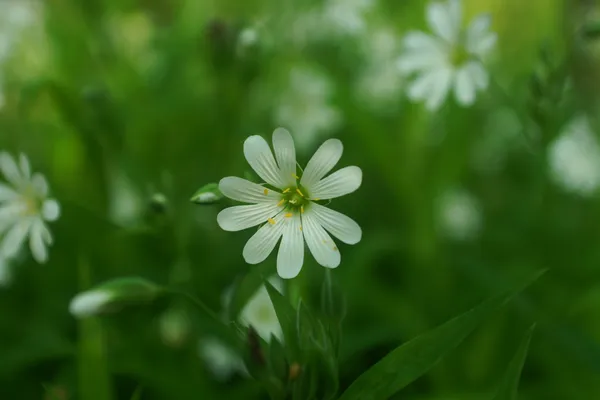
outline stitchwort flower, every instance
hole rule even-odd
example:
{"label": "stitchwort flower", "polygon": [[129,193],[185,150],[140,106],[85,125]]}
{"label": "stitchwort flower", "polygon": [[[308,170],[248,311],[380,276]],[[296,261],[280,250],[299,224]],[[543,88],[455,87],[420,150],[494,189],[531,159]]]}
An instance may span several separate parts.
{"label": "stitchwort flower", "polygon": [[45,177],[38,173],[32,174],[29,160],[25,155],[21,154],[18,161],[4,151],[0,156],[0,170],[9,184],[0,183],[0,235],[2,235],[0,247],[0,254],[6,258],[13,258],[18,252],[27,238],[29,238],[29,245],[34,259],[40,263],[45,263],[48,258],[47,246],[52,245],[53,239],[46,223],[57,220],[60,215],[60,207],[57,201],[48,197],[49,188]]}
{"label": "stitchwort flower", "polygon": [[431,2],[427,8],[427,21],[435,36],[420,32],[409,32],[404,39],[405,52],[398,60],[398,67],[403,74],[410,75],[416,72],[417,76],[407,90],[407,96],[414,101],[425,101],[426,107],[432,111],[438,109],[447,97],[449,91],[453,88],[458,103],[465,107],[474,104],[477,91],[486,89],[489,83],[489,77],[481,61],[494,47],[497,37],[495,33],[489,31],[491,20],[488,15],[481,15],[472,20],[466,31],[461,28],[462,12],[460,0],[449,0],[445,2]]}
{"label": "stitchwort flower", "polygon": [[226,177],[219,182],[219,189],[224,195],[234,200],[253,204],[230,207],[220,212],[217,217],[218,226],[227,231],[237,231],[263,224],[249,240],[243,250],[243,257],[248,264],[257,264],[265,260],[274,249],[281,238],[277,259],[277,272],[281,278],[290,279],[298,276],[303,264],[305,242],[317,262],[324,267],[335,268],[340,264],[341,258],[339,250],[329,233],[346,244],[356,244],[361,240],[362,232],[358,224],[348,217],[317,202],[339,197],[357,190],[362,183],[362,170],[355,166],[345,167],[325,177],[340,159],[343,151],[342,142],[336,139],[330,139],[323,143],[310,160],[302,174],[298,175],[294,142],[289,132],[281,127],[273,132],[274,156],[267,142],[260,136],[251,136],[244,142],[244,155],[249,164],[266,183],[261,185],[236,177]]}

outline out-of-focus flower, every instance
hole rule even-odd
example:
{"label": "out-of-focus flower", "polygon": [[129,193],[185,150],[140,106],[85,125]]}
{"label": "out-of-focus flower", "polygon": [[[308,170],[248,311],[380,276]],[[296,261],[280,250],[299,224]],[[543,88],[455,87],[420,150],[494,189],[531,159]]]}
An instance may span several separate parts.
{"label": "out-of-focus flower", "polygon": [[456,190],[447,191],[438,200],[438,225],[442,234],[452,239],[459,240],[467,240],[476,236],[480,231],[482,224],[482,217],[479,203],[471,194],[463,190]]}
{"label": "out-of-focus flower", "polygon": [[364,51],[367,64],[365,69],[358,79],[356,89],[357,95],[368,107],[380,107],[384,105],[393,103],[397,99],[403,83],[403,77],[395,65],[394,60],[397,56],[399,44],[395,34],[391,31],[385,28],[381,28],[367,35],[367,39],[364,45]]}
{"label": "out-of-focus flower", "polygon": [[333,86],[327,76],[307,67],[295,67],[290,70],[287,89],[279,96],[274,116],[275,122],[279,125],[286,126],[294,132],[295,141],[301,151],[306,151],[320,135],[324,135],[336,129],[341,123],[341,114],[338,109],[330,105],[330,100],[333,94]]}
{"label": "out-of-focus flower", "polygon": [[26,239],[29,238],[29,246],[35,260],[44,264],[48,258],[47,247],[52,244],[53,239],[46,223],[56,221],[60,215],[60,207],[57,201],[48,197],[49,191],[48,184],[44,176],[38,173],[32,174],[29,160],[24,154],[20,155],[18,162],[7,153],[3,151],[0,155],[0,170],[9,185],[0,182],[0,235],[3,235],[0,247],[0,254],[6,258],[12,258],[17,255]]}
{"label": "out-of-focus flower", "polygon": [[362,182],[362,170],[355,166],[345,167],[326,177],[342,156],[343,144],[337,139],[327,140],[316,152],[307,165],[300,178],[297,174],[297,169],[294,142],[290,133],[281,127],[273,132],[274,156],[267,142],[260,136],[251,136],[244,142],[244,153],[247,161],[254,170],[269,186],[264,186],[236,177],[226,177],[220,181],[219,188],[224,195],[234,200],[253,204],[227,208],[218,214],[217,221],[221,228],[227,231],[237,231],[263,224],[244,246],[243,256],[248,264],[257,264],[265,260],[274,249],[281,238],[277,261],[277,272],[283,279],[290,279],[297,276],[303,266],[305,242],[318,263],[327,268],[336,268],[341,262],[340,252],[327,231],[346,244],[356,244],[361,240],[362,232],[358,224],[345,215],[318,204],[317,201],[336,198],[353,192],[359,188]]}
{"label": "out-of-focus flower", "polygon": [[114,14],[108,21],[108,31],[116,48],[120,54],[127,58],[130,63],[138,68],[139,72],[145,73],[157,64],[157,54],[154,50],[152,43],[154,35],[154,26],[151,20],[147,14],[143,12],[133,12],[125,14]]}
{"label": "out-of-focus flower", "polygon": [[246,369],[243,362],[242,358],[220,340],[213,337],[200,338],[198,345],[198,352],[201,359],[206,363],[207,367],[216,379],[220,381],[226,381],[232,377],[235,373],[246,373]]}
{"label": "out-of-focus flower", "polygon": [[566,126],[560,136],[550,145],[548,157],[551,175],[554,182],[564,190],[573,193],[583,196],[592,196],[600,186],[600,145],[587,117],[581,116],[576,118]]}
{"label": "out-of-focus flower", "polygon": [[[246,326],[252,326],[261,338],[269,343],[271,336],[275,336],[278,340],[283,341],[283,336],[282,329],[276,314],[275,309],[265,286],[261,286],[252,296],[242,310],[239,317],[240,322]],[[283,285],[280,279],[276,277],[273,277],[268,280],[275,288],[281,292],[283,291]]]}
{"label": "out-of-focus flower", "polygon": [[145,204],[142,197],[124,171],[120,169],[114,168],[110,177],[109,186],[109,206],[108,213],[112,221],[125,226],[130,225],[138,221],[142,213]]}
{"label": "out-of-focus flower", "polygon": [[474,18],[464,33],[461,26],[462,9],[460,0],[450,0],[446,2],[431,2],[427,8],[427,17],[428,23],[435,36],[420,32],[409,32],[404,39],[405,52],[398,60],[398,67],[403,74],[410,75],[416,72],[417,76],[407,89],[407,96],[414,101],[424,101],[428,109],[436,110],[444,103],[449,91],[453,89],[458,103],[467,107],[474,103],[477,91],[486,89],[489,83],[489,76],[480,59],[487,56],[496,44],[497,35],[489,30],[491,19],[487,14]]}

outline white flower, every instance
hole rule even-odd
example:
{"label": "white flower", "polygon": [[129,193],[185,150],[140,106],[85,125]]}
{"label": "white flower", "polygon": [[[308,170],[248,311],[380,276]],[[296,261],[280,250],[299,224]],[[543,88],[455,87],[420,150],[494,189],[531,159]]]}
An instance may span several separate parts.
{"label": "white flower", "polygon": [[225,196],[238,201],[255,204],[230,207],[220,212],[217,217],[218,224],[226,231],[237,231],[263,224],[243,248],[243,257],[248,264],[257,264],[265,260],[282,238],[277,257],[277,272],[284,280],[296,277],[302,268],[304,257],[304,241],[320,266],[335,268],[340,264],[341,258],[339,250],[327,231],[346,244],[356,244],[361,240],[362,232],[358,224],[348,217],[321,205],[316,201],[336,198],[354,192],[362,183],[362,170],[355,166],[345,167],[326,177],[342,156],[343,146],[339,140],[331,139],[322,144],[308,163],[301,177],[297,176],[296,160],[294,142],[289,132],[281,127],[273,132],[274,157],[267,142],[261,136],[251,136],[244,142],[244,153],[247,161],[254,170],[269,186],[262,186],[237,177],[226,177],[220,181],[219,188]]}
{"label": "white flower", "polygon": [[[271,339],[272,335],[276,337],[279,341],[283,341],[283,334],[282,329],[276,314],[275,309],[265,286],[261,286],[253,296],[249,300],[242,310],[239,319],[244,326],[252,326],[260,337],[268,343]],[[272,277],[269,281],[277,290],[282,291],[282,282],[276,277]]]}
{"label": "white flower", "polygon": [[29,245],[34,259],[40,263],[46,262],[48,258],[47,246],[52,245],[53,239],[46,223],[57,220],[60,214],[60,206],[56,200],[48,198],[48,184],[44,176],[38,173],[32,174],[28,158],[21,153],[18,163],[8,153],[2,152],[0,156],[0,169],[9,185],[0,182],[0,235],[3,235],[0,246],[0,254],[7,258],[12,258],[17,254],[26,239],[29,238]]}
{"label": "white flower", "polygon": [[475,17],[464,33],[461,27],[462,13],[460,0],[450,0],[446,2],[433,2],[428,5],[427,12],[428,23],[435,36],[420,32],[409,32],[404,39],[405,52],[398,61],[399,70],[406,74],[417,73],[417,77],[407,89],[407,96],[414,101],[425,101],[427,109],[434,110],[439,108],[446,98],[449,91],[453,88],[458,103],[464,106],[468,106],[474,103],[477,91],[487,89],[489,77],[480,60],[486,56],[494,47],[497,37],[495,33],[489,31],[491,19],[487,14]]}
{"label": "white flower", "polygon": [[108,291],[97,289],[99,290],[92,290],[83,292],[75,296],[70,303],[69,310],[72,315],[80,318],[92,316],[99,314],[113,299],[113,295]]}
{"label": "white flower", "polygon": [[305,151],[308,147],[312,145],[317,137],[330,132],[338,127],[341,121],[341,115],[338,109],[329,104],[333,91],[332,84],[326,76],[312,69],[304,67],[296,67],[290,70],[288,86],[286,91],[279,96],[278,106],[275,110],[274,120],[277,124],[290,128],[295,134],[295,141],[301,151]]}
{"label": "white flower", "polygon": [[220,381],[225,381],[231,378],[236,372],[246,373],[246,369],[240,356],[234,352],[231,348],[227,347],[221,340],[213,337],[207,337],[200,340],[198,346],[199,355],[203,360],[216,379]]}
{"label": "white flower", "polygon": [[591,127],[587,117],[582,116],[575,119],[567,125],[562,134],[550,145],[548,157],[551,175],[555,183],[566,191],[588,197],[596,192],[600,186],[600,147],[596,136]]}
{"label": "white flower", "polygon": [[356,89],[358,97],[363,100],[365,105],[372,107],[380,107],[384,105],[392,103],[399,97],[398,95],[403,84],[403,76],[393,63],[398,51],[398,41],[395,34],[391,31],[385,28],[381,28],[367,35],[364,51],[367,62],[367,66],[360,76],[358,80]]}
{"label": "white flower", "polygon": [[438,222],[443,234],[455,240],[467,240],[473,238],[480,231],[482,223],[482,218],[480,208],[476,199],[466,191],[459,189],[446,192],[439,200]]}

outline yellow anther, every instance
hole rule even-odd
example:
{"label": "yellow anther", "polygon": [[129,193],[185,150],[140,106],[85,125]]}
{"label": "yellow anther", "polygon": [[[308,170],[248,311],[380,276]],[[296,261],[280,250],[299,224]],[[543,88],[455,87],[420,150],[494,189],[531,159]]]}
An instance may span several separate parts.
{"label": "yellow anther", "polygon": [[312,200],[317,201],[322,200],[319,198],[315,198]]}
{"label": "yellow anther", "polygon": [[304,195],[300,190],[299,188],[296,188],[296,192],[301,196],[304,197]]}
{"label": "yellow anther", "polygon": [[278,207],[283,205],[286,201],[285,199],[281,199],[277,204]]}
{"label": "yellow anther", "polygon": [[299,226],[300,231],[304,230],[303,229],[302,225]]}
{"label": "yellow anther", "polygon": [[304,213],[304,206],[299,207],[301,208],[301,213]]}
{"label": "yellow anther", "polygon": [[291,188],[286,188],[283,192],[284,194],[290,192],[291,190]]}
{"label": "yellow anther", "polygon": [[268,218],[268,220],[269,224],[273,225],[277,222],[272,218]]}
{"label": "yellow anther", "polygon": [[338,251],[338,248],[335,246],[333,246],[333,250],[336,251]]}
{"label": "yellow anther", "polygon": [[292,176],[296,179],[300,179],[299,176],[298,176],[294,173],[292,173]]}
{"label": "yellow anther", "polygon": [[269,191],[266,187],[263,192],[265,194],[263,195],[268,195]]}
{"label": "yellow anther", "polygon": [[284,216],[287,218],[290,218],[294,215],[291,213],[286,213]]}

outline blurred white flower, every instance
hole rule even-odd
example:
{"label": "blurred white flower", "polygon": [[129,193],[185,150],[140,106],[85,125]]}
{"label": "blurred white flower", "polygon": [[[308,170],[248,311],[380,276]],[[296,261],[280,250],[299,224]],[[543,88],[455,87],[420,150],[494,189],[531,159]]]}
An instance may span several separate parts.
{"label": "blurred white flower", "polygon": [[18,253],[26,239],[29,237],[29,245],[34,259],[40,263],[45,263],[48,258],[47,246],[51,245],[53,241],[52,236],[45,222],[56,221],[60,215],[60,207],[57,201],[48,197],[49,188],[45,177],[38,173],[32,174],[29,160],[24,154],[20,155],[18,162],[7,153],[3,151],[0,155],[0,170],[9,185],[0,182],[0,235],[3,235],[0,246],[0,254],[6,258],[12,258]]}
{"label": "blurred white flower", "polygon": [[333,94],[333,86],[329,79],[315,70],[304,67],[296,67],[290,70],[287,89],[279,96],[274,116],[276,124],[288,127],[295,133],[294,138],[300,150],[305,151],[314,143],[318,136],[326,134],[337,128],[341,122],[341,114],[338,109],[330,105],[330,99]]}
{"label": "blurred white flower", "polygon": [[109,193],[109,200],[108,215],[113,222],[126,226],[136,223],[142,215],[145,204],[144,200],[132,181],[122,169],[115,167],[110,172],[108,185]]}
{"label": "blurred white flower", "polygon": [[[279,341],[283,341],[283,334],[282,329],[276,314],[275,309],[265,286],[261,286],[252,296],[242,310],[239,317],[240,322],[245,326],[252,326],[260,337],[267,342],[270,342],[272,335],[276,337]],[[278,291],[283,292],[283,285],[280,279],[276,277],[273,277],[268,280]]]}
{"label": "blurred white flower", "polygon": [[11,266],[8,259],[7,261],[1,254],[0,256],[0,287],[9,285],[10,284],[12,276],[11,270]]}
{"label": "blurred white flower", "polygon": [[82,292],[75,296],[71,301],[69,307],[69,312],[74,316],[81,318],[97,315],[102,312],[113,299],[113,295],[107,291],[99,289]]}
{"label": "blurred white flower", "polygon": [[406,75],[417,74],[416,78],[407,89],[407,96],[414,101],[425,101],[426,107],[431,110],[436,110],[444,103],[449,91],[453,89],[458,103],[467,107],[474,103],[477,91],[486,89],[489,83],[489,77],[481,61],[495,46],[497,35],[489,30],[491,19],[489,15],[481,15],[474,18],[464,33],[461,26],[462,18],[462,9],[460,0],[448,0],[444,2],[431,2],[427,8],[427,21],[435,36],[421,32],[409,32],[404,39],[405,52],[398,60],[398,68]]}
{"label": "blurred white flower", "polygon": [[366,41],[364,45],[364,52],[367,62],[367,66],[358,79],[356,89],[357,95],[368,107],[380,107],[383,105],[392,103],[397,100],[404,80],[402,75],[396,66],[394,60],[397,56],[399,45],[396,35],[391,31],[385,28],[381,28],[371,33],[366,36]]}
{"label": "blurred white flower", "polygon": [[201,338],[198,344],[198,352],[201,359],[206,363],[207,367],[217,380],[222,381],[226,381],[232,377],[235,373],[246,373],[246,369],[243,362],[242,358],[220,340],[213,337]]}
{"label": "blurred white flower", "polygon": [[282,237],[277,259],[277,272],[283,279],[290,279],[297,276],[303,266],[305,242],[318,263],[324,267],[335,268],[340,264],[341,258],[338,248],[326,230],[346,244],[356,244],[361,240],[362,232],[358,224],[347,216],[316,203],[316,201],[336,198],[353,192],[359,188],[362,182],[362,170],[355,166],[345,167],[326,177],[342,156],[343,146],[339,140],[331,139],[322,144],[308,163],[301,177],[297,176],[297,169],[294,142],[290,133],[281,127],[273,132],[274,157],[268,143],[260,136],[251,136],[244,142],[244,153],[247,161],[254,170],[270,187],[264,186],[236,177],[226,177],[220,181],[219,188],[224,195],[234,200],[253,204],[227,208],[218,214],[217,221],[221,228],[227,231],[237,231],[263,224],[244,246],[243,257],[248,264],[258,264],[266,259]]}
{"label": "blurred white flower", "polygon": [[600,186],[600,145],[587,117],[581,116],[576,118],[566,126],[560,136],[550,145],[548,156],[551,176],[556,184],[566,191],[584,196],[592,196]]}
{"label": "blurred white flower", "polygon": [[443,235],[456,240],[467,240],[476,236],[480,231],[482,224],[482,217],[479,203],[471,194],[463,190],[456,189],[444,193],[438,200],[438,225]]}

